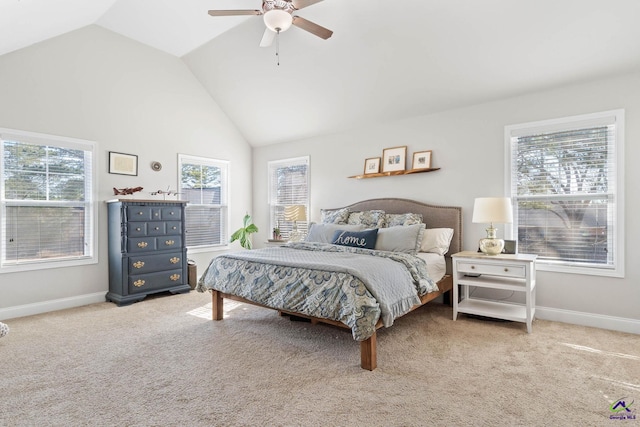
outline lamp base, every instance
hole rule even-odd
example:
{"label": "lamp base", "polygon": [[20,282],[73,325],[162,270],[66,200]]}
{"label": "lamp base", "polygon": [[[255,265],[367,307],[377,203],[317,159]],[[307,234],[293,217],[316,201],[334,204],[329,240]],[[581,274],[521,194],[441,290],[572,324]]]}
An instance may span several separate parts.
{"label": "lamp base", "polygon": [[479,242],[480,251],[488,255],[497,255],[503,252],[504,246],[504,240],[495,238],[482,238]]}
{"label": "lamp base", "polygon": [[501,253],[504,248],[504,240],[496,238],[497,229],[491,226],[486,229],[487,237],[480,239],[479,244],[480,251],[488,255],[497,255]]}

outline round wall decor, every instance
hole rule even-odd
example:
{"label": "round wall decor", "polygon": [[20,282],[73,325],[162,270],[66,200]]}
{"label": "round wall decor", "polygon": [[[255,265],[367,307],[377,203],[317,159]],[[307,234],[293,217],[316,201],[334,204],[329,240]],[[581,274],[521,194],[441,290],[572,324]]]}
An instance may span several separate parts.
{"label": "round wall decor", "polygon": [[151,166],[152,170],[156,171],[160,171],[162,168],[162,164],[159,162],[157,161],[155,161],[151,163]]}

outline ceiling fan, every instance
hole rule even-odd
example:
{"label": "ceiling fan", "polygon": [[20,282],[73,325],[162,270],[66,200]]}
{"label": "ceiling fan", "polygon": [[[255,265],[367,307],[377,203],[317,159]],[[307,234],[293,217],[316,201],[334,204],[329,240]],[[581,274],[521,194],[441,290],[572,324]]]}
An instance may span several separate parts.
{"label": "ceiling fan", "polygon": [[260,15],[263,15],[264,22],[267,28],[266,28],[260,43],[260,47],[266,47],[271,45],[276,35],[289,29],[292,24],[319,37],[326,40],[334,33],[330,30],[298,16],[293,15],[296,11],[319,2],[323,0],[264,0],[262,3],[262,10],[209,10],[208,14],[212,16]]}

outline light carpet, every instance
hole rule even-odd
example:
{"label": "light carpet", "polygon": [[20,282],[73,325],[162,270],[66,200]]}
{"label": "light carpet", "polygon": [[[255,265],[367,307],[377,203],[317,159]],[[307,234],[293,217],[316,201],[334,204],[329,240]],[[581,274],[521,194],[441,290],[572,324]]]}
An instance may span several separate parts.
{"label": "light carpet", "polygon": [[291,321],[273,311],[225,300],[225,320],[217,322],[210,321],[210,294],[192,293],[152,297],[124,308],[108,302],[7,321],[12,332],[0,340],[0,426],[496,426],[592,426],[613,425],[640,426],[640,420],[612,420],[611,406],[621,399],[633,414],[640,405],[640,338],[636,335],[539,320],[534,321],[533,334],[527,334],[525,324],[483,320],[462,315],[454,323],[451,307],[433,302],[396,321],[394,327],[378,331],[378,368],[371,372],[359,368],[359,345],[348,332],[330,326]]}

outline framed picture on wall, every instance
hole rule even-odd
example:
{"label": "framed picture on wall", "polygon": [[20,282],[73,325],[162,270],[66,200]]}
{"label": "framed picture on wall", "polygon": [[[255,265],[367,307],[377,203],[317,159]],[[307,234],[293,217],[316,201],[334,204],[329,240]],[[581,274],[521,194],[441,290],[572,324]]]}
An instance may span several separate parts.
{"label": "framed picture on wall", "polygon": [[412,169],[431,169],[431,158],[432,150],[424,151],[416,152],[413,154],[413,158]]}
{"label": "framed picture on wall", "polygon": [[397,147],[388,148],[383,150],[382,165],[382,172],[404,171],[406,167],[406,158],[407,146],[401,146]]}
{"label": "framed picture on wall", "polygon": [[380,171],[380,163],[381,159],[382,158],[379,157],[375,158],[369,158],[365,160],[364,170],[364,174],[368,174],[379,173]]}
{"label": "framed picture on wall", "polygon": [[127,154],[115,152],[109,152],[109,173],[115,174],[138,176],[138,156],[136,155]]}

